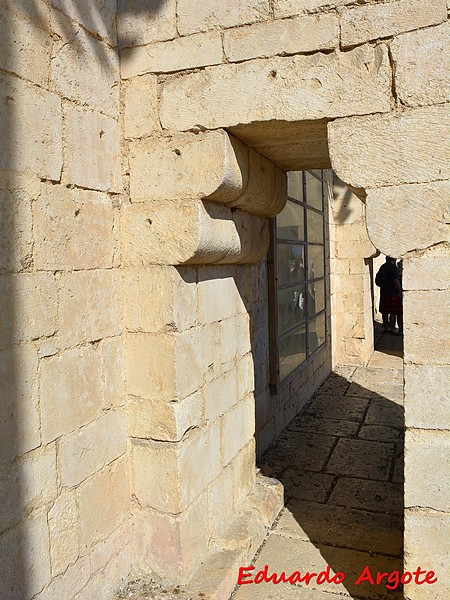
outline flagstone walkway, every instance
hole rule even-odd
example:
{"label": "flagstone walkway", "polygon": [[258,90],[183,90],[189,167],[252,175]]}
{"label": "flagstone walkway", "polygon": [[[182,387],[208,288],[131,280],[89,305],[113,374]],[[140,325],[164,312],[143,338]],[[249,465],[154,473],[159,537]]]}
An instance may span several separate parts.
{"label": "flagstone walkway", "polygon": [[344,367],[329,377],[312,400],[282,434],[276,445],[265,454],[259,465],[263,474],[280,480],[285,488],[286,505],[254,561],[255,570],[248,571],[250,580],[267,564],[268,574],[285,572],[287,577],[295,571],[320,573],[330,566],[331,574],[341,572],[346,576],[342,584],[318,583],[314,577],[309,584],[271,583],[240,585],[232,600],[332,600],[341,597],[369,600],[402,599],[400,587],[395,591],[386,588],[386,578],[381,585],[373,585],[368,581],[354,585],[367,565],[373,577],[379,572],[402,571],[403,503],[403,381],[402,338],[379,334],[378,346],[367,367]]}

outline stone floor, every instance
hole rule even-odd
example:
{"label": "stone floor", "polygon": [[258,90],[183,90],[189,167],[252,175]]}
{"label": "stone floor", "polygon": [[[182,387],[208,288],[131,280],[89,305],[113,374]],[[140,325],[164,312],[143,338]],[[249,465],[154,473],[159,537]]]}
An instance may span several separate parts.
{"label": "stone floor", "polygon": [[314,398],[282,434],[276,445],[265,454],[259,465],[263,474],[279,479],[284,484],[286,505],[255,559],[251,578],[267,564],[269,574],[285,572],[287,577],[295,571],[319,573],[329,566],[332,573],[343,572],[346,577],[342,584],[326,583],[318,584],[314,577],[309,584],[271,583],[241,585],[233,596],[233,600],[332,600],[338,596],[364,600],[399,599],[403,597],[400,589],[388,590],[384,583],[373,585],[367,581],[354,585],[367,565],[375,578],[378,571],[388,573],[402,569],[403,493],[403,385],[402,338],[378,333],[377,348],[366,368],[343,367],[327,379]]}

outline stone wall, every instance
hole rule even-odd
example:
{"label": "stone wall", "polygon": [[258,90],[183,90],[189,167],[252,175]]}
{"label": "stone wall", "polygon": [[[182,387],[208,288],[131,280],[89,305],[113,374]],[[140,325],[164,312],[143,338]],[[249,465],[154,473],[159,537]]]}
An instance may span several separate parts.
{"label": "stone wall", "polygon": [[0,236],[0,371],[2,406],[0,433],[0,597],[12,600],[77,599],[109,598],[121,578],[127,577],[131,562],[127,444],[125,409],[119,218],[122,191],[120,146],[119,67],[115,29],[115,2],[86,3],[57,0],[42,2],[29,1],[0,2],[0,120],[2,129],[0,152],[1,231]]}

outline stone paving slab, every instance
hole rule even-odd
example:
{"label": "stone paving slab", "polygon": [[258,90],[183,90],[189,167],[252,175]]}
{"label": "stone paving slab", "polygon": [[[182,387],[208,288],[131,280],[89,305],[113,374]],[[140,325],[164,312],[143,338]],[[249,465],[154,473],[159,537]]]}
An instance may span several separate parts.
{"label": "stone paving slab", "polygon": [[324,466],[337,439],[331,436],[317,435],[313,434],[303,435],[296,431],[285,430],[279,439],[279,444],[283,446],[283,452],[285,460],[285,464],[300,469],[306,469],[309,471],[321,471]]}
{"label": "stone paving slab", "polygon": [[360,430],[358,434],[358,438],[372,441],[389,442],[396,442],[401,441],[402,437],[402,433],[399,429],[395,429],[392,427],[388,427],[381,425],[373,425],[363,425]]}
{"label": "stone paving slab", "polygon": [[324,394],[320,389],[319,392],[312,402],[306,406],[303,414],[308,415],[312,415],[318,418],[336,419],[340,419],[348,421],[363,421],[367,409],[369,404],[369,399],[363,397],[355,398],[351,398],[344,396],[337,398],[328,394]]}
{"label": "stone paving slab", "polygon": [[354,437],[358,434],[359,424],[355,421],[349,421],[338,419],[333,419],[321,418],[315,415],[304,415],[302,414],[290,424],[289,429],[307,433],[320,433],[328,435],[343,437]]}
{"label": "stone paving slab", "polygon": [[363,398],[369,398],[387,401],[392,401],[401,405],[403,404],[403,385],[391,383],[378,386],[374,389],[371,389],[358,383],[352,383],[346,393],[346,396],[353,396]]}
{"label": "stone paving slab", "polygon": [[400,351],[396,354],[387,354],[378,350],[375,350],[368,364],[368,367],[374,369],[398,369],[401,371],[403,367],[403,361],[402,352]]}
{"label": "stone paving slab", "polygon": [[403,494],[401,485],[383,481],[373,481],[346,477],[340,479],[337,483],[330,497],[329,502],[336,505],[362,509],[368,511],[380,512],[388,514],[403,515]]}
{"label": "stone paving slab", "polygon": [[392,402],[387,402],[386,400],[374,399],[371,403],[368,410],[365,421],[366,424],[396,427],[402,430],[404,429],[404,415],[402,407]]}
{"label": "stone paving slab", "polygon": [[334,484],[335,476],[322,473],[299,473],[297,469],[288,468],[283,474],[283,483],[285,487],[285,492],[288,497],[293,497],[302,500],[307,500],[315,502],[325,502],[329,496],[331,490]]}
{"label": "stone paving slab", "polygon": [[370,552],[380,553],[394,556],[398,556],[402,548],[402,518],[394,515],[377,514],[335,505],[301,501],[294,499],[289,501],[277,525],[276,532],[294,538],[317,543]]}
{"label": "stone paving slab", "polygon": [[387,481],[391,468],[394,449],[393,444],[384,443],[362,440],[345,439],[341,438],[333,452],[326,468],[326,472],[349,477]]}

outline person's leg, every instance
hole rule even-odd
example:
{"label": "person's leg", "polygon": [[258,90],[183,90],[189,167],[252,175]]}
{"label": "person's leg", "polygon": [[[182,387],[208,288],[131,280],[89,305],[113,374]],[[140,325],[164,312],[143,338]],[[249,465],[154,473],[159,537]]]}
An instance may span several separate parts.
{"label": "person's leg", "polygon": [[400,312],[397,316],[397,321],[400,335],[401,334],[403,334],[403,312]]}
{"label": "person's leg", "polygon": [[385,313],[382,313],[383,328],[383,332],[387,331],[389,327],[389,314]]}
{"label": "person's leg", "polygon": [[395,332],[395,329],[396,315],[392,313],[388,316],[390,316],[390,328],[391,332]]}

